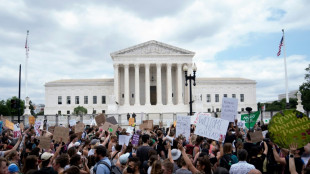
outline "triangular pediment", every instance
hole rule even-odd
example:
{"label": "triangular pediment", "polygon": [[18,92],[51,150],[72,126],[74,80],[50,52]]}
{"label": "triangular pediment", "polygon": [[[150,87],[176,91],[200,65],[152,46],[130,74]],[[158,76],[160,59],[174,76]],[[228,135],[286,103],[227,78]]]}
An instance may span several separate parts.
{"label": "triangular pediment", "polygon": [[153,40],[140,44],[124,49],[111,53],[112,58],[113,57],[115,56],[130,55],[185,55],[193,55],[196,53],[180,48],[176,47],[160,42]]}

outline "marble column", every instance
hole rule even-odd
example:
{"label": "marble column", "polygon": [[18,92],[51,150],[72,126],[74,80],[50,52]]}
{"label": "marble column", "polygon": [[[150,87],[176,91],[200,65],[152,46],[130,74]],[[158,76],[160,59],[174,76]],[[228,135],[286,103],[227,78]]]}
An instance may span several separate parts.
{"label": "marble column", "polygon": [[177,87],[178,85],[177,89],[178,99],[178,104],[184,104],[182,94],[182,89],[183,85],[185,85],[182,80],[182,64],[178,63],[180,64],[177,64]]}
{"label": "marble column", "polygon": [[[114,90],[115,102],[120,103],[119,96],[119,64],[114,64]],[[113,103],[114,105],[114,100]]]}
{"label": "marble column", "polygon": [[157,105],[162,105],[162,91],[161,76],[161,64],[157,63],[159,64],[156,64],[157,70],[157,88],[156,86],[157,94]]}
{"label": "marble column", "polygon": [[139,76],[139,64],[135,64],[135,105],[140,105],[140,97],[139,93],[140,95],[140,91]]}
{"label": "marble column", "polygon": [[172,79],[171,68],[172,64],[170,63],[168,63],[167,66],[167,105],[172,105]]}
{"label": "marble column", "polygon": [[129,64],[124,64],[124,105],[129,105]]}
{"label": "marble column", "polygon": [[150,105],[150,76],[149,78],[150,74],[150,64],[145,64],[145,105]]}

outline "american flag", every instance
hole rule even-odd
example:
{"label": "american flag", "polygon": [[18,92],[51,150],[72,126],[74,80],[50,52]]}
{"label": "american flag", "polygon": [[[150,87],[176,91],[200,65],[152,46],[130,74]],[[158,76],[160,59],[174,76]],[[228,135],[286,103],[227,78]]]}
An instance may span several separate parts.
{"label": "american flag", "polygon": [[280,56],[281,52],[281,48],[283,45],[283,36],[282,36],[279,46],[279,50],[277,54],[277,56]]}

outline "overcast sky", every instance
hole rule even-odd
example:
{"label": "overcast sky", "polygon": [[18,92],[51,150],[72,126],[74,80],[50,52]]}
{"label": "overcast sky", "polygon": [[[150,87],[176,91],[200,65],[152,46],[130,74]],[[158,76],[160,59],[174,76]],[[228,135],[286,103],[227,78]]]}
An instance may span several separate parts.
{"label": "overcast sky", "polygon": [[0,0],[0,101],[18,95],[18,72],[19,64],[22,64],[22,85],[21,98],[25,98],[24,78],[25,68],[25,45],[26,31],[30,29],[29,42],[30,50],[29,54],[28,85],[28,94],[33,103],[38,104],[45,102],[45,91],[44,84],[50,81],[62,79],[113,78],[113,67],[110,53],[116,51],[151,40],[155,40],[192,51],[196,53],[193,60],[198,67],[197,77],[241,77],[255,80],[257,84],[257,101],[268,101],[277,99],[278,94],[285,92],[283,49],[281,55],[277,57],[278,48],[282,35],[281,29],[285,28],[287,62],[289,91],[297,89],[304,81],[305,69],[310,62],[310,17],[309,13],[310,5],[310,0],[235,0],[231,1],[223,0],[206,0],[202,1],[186,0],[108,0],[104,1],[100,0],[85,1],[79,0],[68,0],[62,1],[42,0]]}

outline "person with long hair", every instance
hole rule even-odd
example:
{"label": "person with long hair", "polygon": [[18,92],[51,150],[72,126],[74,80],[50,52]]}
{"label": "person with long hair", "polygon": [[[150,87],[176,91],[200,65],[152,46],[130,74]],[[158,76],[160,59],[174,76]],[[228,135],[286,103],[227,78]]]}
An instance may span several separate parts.
{"label": "person with long hair", "polygon": [[28,156],[27,156],[22,169],[22,173],[25,174],[30,170],[38,170],[38,158],[34,155],[30,155]]}
{"label": "person with long hair", "polygon": [[159,160],[155,160],[152,165],[151,174],[161,174],[162,173],[162,169],[161,162]]}

